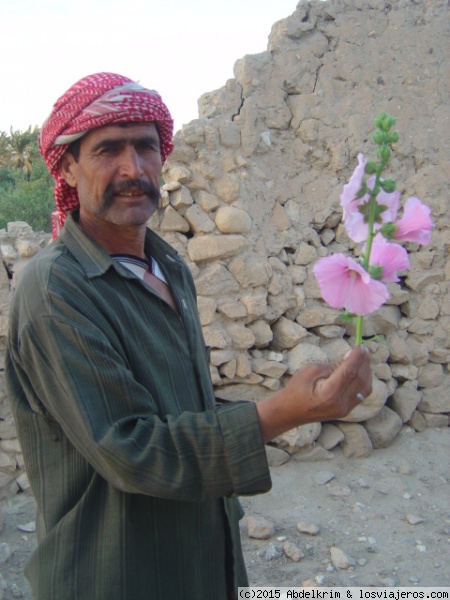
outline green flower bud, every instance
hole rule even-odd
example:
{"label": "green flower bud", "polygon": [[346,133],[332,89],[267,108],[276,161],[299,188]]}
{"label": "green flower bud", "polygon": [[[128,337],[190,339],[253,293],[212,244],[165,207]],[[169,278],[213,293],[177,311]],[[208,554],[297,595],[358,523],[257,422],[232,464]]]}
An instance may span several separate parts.
{"label": "green flower bud", "polygon": [[393,222],[388,222],[383,224],[379,231],[386,239],[393,239],[394,237],[395,232],[398,228],[396,224]]}
{"label": "green flower bud", "polygon": [[374,119],[374,125],[379,128],[382,129],[383,129],[383,124],[385,120],[388,115],[384,112],[381,112],[378,117]]}
{"label": "green flower bud", "polygon": [[396,122],[396,119],[393,117],[384,112],[382,112],[374,121],[375,126],[382,130],[384,132],[388,132],[391,128]]}
{"label": "green flower bud", "polygon": [[386,192],[390,193],[395,191],[396,189],[396,184],[395,180],[389,179],[380,182],[382,189]]}
{"label": "green flower bud", "polygon": [[376,173],[378,168],[378,164],[373,161],[370,161],[366,163],[365,168],[365,173],[371,175]]}
{"label": "green flower bud", "polygon": [[399,134],[396,132],[392,132],[387,135],[387,143],[390,144],[396,143],[399,139]]}
{"label": "green flower bud", "polygon": [[383,268],[382,266],[374,265],[369,265],[368,271],[370,275],[373,279],[379,280],[382,278],[383,272]]}
{"label": "green flower bud", "polygon": [[373,140],[375,144],[380,145],[384,144],[386,141],[386,133],[380,129],[377,129],[374,134],[373,136]]}
{"label": "green flower bud", "polygon": [[384,118],[382,127],[383,131],[388,132],[394,124],[395,124],[396,120],[395,118],[390,116],[391,115],[386,115],[385,120]]}
{"label": "green flower bud", "polygon": [[389,130],[394,126],[396,122],[396,118],[392,116],[388,115],[387,117],[388,127]]}
{"label": "green flower bud", "polygon": [[384,145],[380,146],[377,152],[378,157],[382,162],[387,163],[390,159],[391,155],[391,151],[389,147]]}

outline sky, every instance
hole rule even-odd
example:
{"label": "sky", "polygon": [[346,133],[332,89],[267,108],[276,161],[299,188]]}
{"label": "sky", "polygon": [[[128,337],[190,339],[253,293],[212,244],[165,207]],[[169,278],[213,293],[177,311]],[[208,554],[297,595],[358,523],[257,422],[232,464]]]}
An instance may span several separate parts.
{"label": "sky", "polygon": [[115,72],[138,81],[144,86],[158,91],[169,108],[175,121],[175,131],[198,116],[198,99],[202,94],[222,87],[233,75],[234,62],[247,54],[256,54],[266,50],[272,25],[295,12],[297,0],[160,0],[68,0],[0,0],[0,131],[24,130],[30,125],[41,125],[49,113],[53,104],[71,85],[84,76],[101,71]]}

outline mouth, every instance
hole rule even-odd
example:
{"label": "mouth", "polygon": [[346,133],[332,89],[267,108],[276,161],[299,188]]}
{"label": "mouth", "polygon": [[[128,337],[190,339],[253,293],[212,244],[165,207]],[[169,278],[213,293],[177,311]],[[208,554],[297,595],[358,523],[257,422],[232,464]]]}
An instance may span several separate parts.
{"label": "mouth", "polygon": [[119,191],[115,194],[116,196],[135,197],[140,197],[144,195],[148,195],[148,194],[141,190],[137,190],[133,191],[127,190],[129,191]]}
{"label": "mouth", "polygon": [[106,189],[103,196],[103,202],[105,210],[107,210],[114,204],[114,198],[124,198],[124,202],[126,202],[125,198],[131,202],[135,199],[140,202],[142,202],[143,198],[149,199],[157,207],[160,196],[160,190],[151,183],[137,179],[123,182],[119,185],[109,184]]}

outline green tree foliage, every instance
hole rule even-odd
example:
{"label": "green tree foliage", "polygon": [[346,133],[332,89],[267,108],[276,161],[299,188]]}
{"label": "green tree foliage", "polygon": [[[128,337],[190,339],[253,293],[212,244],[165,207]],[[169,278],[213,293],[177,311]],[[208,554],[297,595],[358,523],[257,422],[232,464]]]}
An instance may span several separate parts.
{"label": "green tree foliage", "polygon": [[53,194],[53,181],[47,170],[44,162],[40,155],[37,142],[38,130],[30,126],[25,132],[10,130],[10,134],[0,131],[0,228],[5,228],[8,223],[14,221],[25,221],[36,231],[51,232],[50,214],[54,207]]}

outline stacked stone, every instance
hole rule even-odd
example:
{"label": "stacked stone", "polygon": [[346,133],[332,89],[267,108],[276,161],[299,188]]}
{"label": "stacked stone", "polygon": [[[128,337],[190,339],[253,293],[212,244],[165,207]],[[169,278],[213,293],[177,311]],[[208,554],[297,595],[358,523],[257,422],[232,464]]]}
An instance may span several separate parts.
{"label": "stacked stone", "polygon": [[11,298],[16,280],[22,270],[29,260],[33,256],[49,242],[51,236],[41,233],[34,233],[29,225],[23,222],[8,223],[7,230],[0,230],[0,257],[2,262],[0,266],[0,406],[0,499],[19,490],[28,490],[29,484],[24,468],[21,451],[5,387],[4,370],[4,360],[8,327],[8,317]]}
{"label": "stacked stone", "polygon": [[[449,126],[448,84],[432,75],[446,70],[445,49],[449,26],[446,3],[400,2],[391,5],[375,0],[363,3],[301,2],[292,16],[274,25],[266,52],[236,61],[234,78],[222,88],[199,99],[200,118],[183,127],[176,137],[176,150],[165,167],[164,208],[151,222],[189,262],[198,288],[198,303],[207,344],[211,345],[211,372],[218,396],[230,400],[244,398],[256,401],[279,389],[293,373],[310,361],[338,361],[354,344],[354,327],[339,320],[339,312],[325,306],[311,269],[318,258],[338,252],[360,252],[347,237],[341,222],[339,193],[356,165],[357,152],[376,152],[368,143],[373,129],[371,120],[381,109],[397,116],[401,138],[391,163],[391,174],[408,195],[418,195],[432,210],[435,227],[431,244],[425,248],[409,243],[411,267],[398,284],[389,284],[391,296],[385,307],[365,320],[364,336],[382,335],[388,344],[369,342],[374,371],[374,391],[369,399],[338,424],[300,428],[277,440],[279,447],[300,458],[326,458],[337,443],[347,456],[367,456],[373,449],[389,445],[406,423],[417,432],[428,426],[445,428],[449,423],[450,401],[448,372],[450,319],[448,198],[446,180],[450,158],[445,136]],[[408,23],[404,36],[398,40],[398,26]]]}

